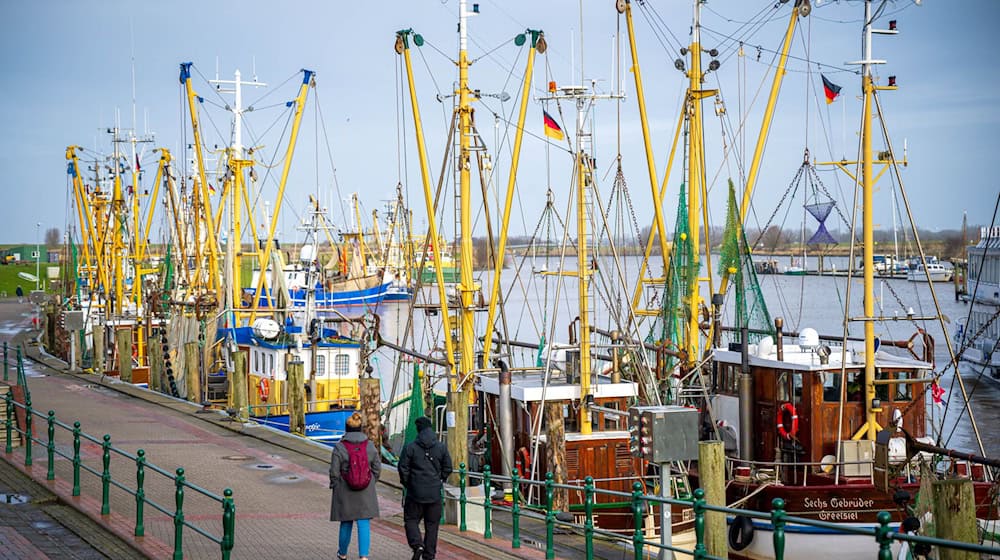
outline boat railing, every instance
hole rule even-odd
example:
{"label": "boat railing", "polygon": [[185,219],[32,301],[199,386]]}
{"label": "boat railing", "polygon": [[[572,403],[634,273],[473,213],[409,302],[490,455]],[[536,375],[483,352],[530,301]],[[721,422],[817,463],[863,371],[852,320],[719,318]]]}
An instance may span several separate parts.
{"label": "boat railing", "polygon": [[[9,390],[5,396],[5,460],[13,465],[16,454],[22,457],[25,470],[29,471],[34,462],[35,445],[41,445],[45,451],[46,479],[57,494],[61,489],[78,499],[82,492],[100,491],[100,516],[112,515],[112,502],[116,508],[134,499],[134,515],[133,534],[137,537],[145,536],[147,506],[173,521],[173,558],[183,558],[185,531],[192,531],[198,536],[218,545],[222,560],[229,559],[235,543],[235,507],[232,490],[228,487],[219,495],[190,482],[183,467],[172,472],[149,462],[143,449],[138,449],[134,454],[113,444],[110,433],[97,437],[82,431],[80,422],[76,421],[71,425],[57,419],[56,412],[51,410],[44,414],[34,409],[29,395],[20,403]],[[217,503],[219,515],[185,517],[185,510],[205,511],[205,501]],[[57,445],[57,431],[69,433],[72,451],[67,450],[65,445]],[[80,452],[83,444],[98,447],[101,455]],[[112,474],[112,458],[117,458],[115,473],[123,473],[131,464],[133,476]],[[43,421],[45,436],[37,435],[33,426],[38,419]],[[133,497],[112,500],[112,487]],[[100,484],[89,482],[81,484],[81,475],[92,475]],[[56,484],[58,470],[64,482]],[[15,446],[15,440],[20,440],[21,446]]]}
{"label": "boat railing", "polygon": [[[870,466],[866,475],[870,482],[874,482],[874,459],[850,461],[803,462],[799,461],[758,461],[742,459],[734,457],[726,457],[726,469],[730,479],[764,482],[781,480],[782,469],[798,470],[802,468],[802,486],[808,485],[808,477],[813,468],[833,472],[848,466]],[[744,467],[748,469],[745,474],[741,474],[738,467]],[[846,479],[846,475],[842,474],[835,479]],[[862,477],[852,476],[852,481]]]}
{"label": "boat railing", "polygon": [[[358,408],[361,399],[355,398],[339,398],[337,399],[313,400],[305,401],[306,411],[314,411],[317,405],[329,405],[330,408]],[[246,406],[253,416],[256,410],[262,410],[266,413],[273,409],[288,409],[291,403],[285,402],[278,402],[274,403],[267,403]],[[285,412],[280,413],[285,415]]]}
{"label": "boat railing", "polygon": [[[721,558],[709,554],[705,531],[708,518],[718,516],[732,517],[741,516],[761,521],[771,532],[774,559],[783,560],[786,546],[786,527],[791,525],[811,527],[839,534],[850,534],[872,538],[872,551],[880,558],[891,558],[893,543],[908,543],[911,547],[918,544],[944,549],[971,552],[983,555],[999,555],[1000,548],[973,543],[946,540],[904,532],[891,525],[892,515],[885,511],[877,513],[877,527],[851,525],[788,515],[785,510],[785,501],[779,497],[772,500],[770,511],[758,511],[708,504],[701,488],[694,490],[693,499],[684,500],[643,493],[643,483],[635,480],[630,493],[599,488],[592,477],[585,478],[583,486],[555,483],[553,473],[548,472],[543,481],[522,478],[515,467],[511,477],[494,475],[487,464],[481,472],[468,471],[464,463],[460,463],[458,472],[459,486],[456,498],[443,493],[446,510],[450,500],[456,507],[456,521],[460,532],[468,531],[468,507],[482,508],[483,539],[494,539],[494,515],[501,512],[510,516],[511,549],[521,549],[523,539],[521,525],[544,530],[545,559],[556,558],[555,537],[556,529],[583,535],[586,560],[594,559],[595,539],[609,540],[632,549],[635,560],[647,558],[647,547],[708,559]],[[650,509],[677,506],[693,508],[694,545],[691,549],[648,540],[644,528],[644,520]],[[629,534],[603,529],[596,525],[595,512],[605,515],[598,496],[609,497],[632,517],[633,525]],[[582,514],[558,510],[555,506],[557,492],[580,492],[583,497]],[[538,487],[544,497],[543,504],[533,505],[524,502],[525,488]],[[509,501],[495,500],[493,494],[494,485],[510,485],[511,497]],[[466,492],[470,485],[483,487],[482,497],[470,498]]]}

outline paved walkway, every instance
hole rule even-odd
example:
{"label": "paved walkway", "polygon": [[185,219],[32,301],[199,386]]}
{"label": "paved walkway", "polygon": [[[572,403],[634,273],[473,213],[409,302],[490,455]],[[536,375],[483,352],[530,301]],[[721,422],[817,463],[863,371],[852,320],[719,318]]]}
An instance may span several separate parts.
{"label": "paved walkway", "polygon": [[[235,558],[318,559],[335,558],[338,524],[328,521],[330,496],[327,476],[329,448],[254,425],[235,424],[218,412],[199,414],[193,405],[98,376],[64,374],[65,363],[45,356],[29,345],[28,354],[39,361],[27,364],[28,384],[36,411],[56,410],[58,420],[70,424],[79,420],[83,431],[97,437],[110,433],[114,445],[134,454],[139,448],[145,450],[148,462],[171,472],[182,466],[189,482],[221,496],[224,488],[232,488],[237,509]],[[173,519],[147,504],[145,510],[145,537],[135,538],[135,497],[115,487],[110,493],[111,515],[100,515],[100,478],[86,471],[82,476],[83,496],[71,498],[71,462],[56,456],[57,480],[44,486],[154,559],[170,557],[174,545]],[[403,534],[399,491],[394,471],[386,469],[378,488],[381,517],[372,522],[372,559],[402,559],[411,556]],[[472,559],[541,558],[540,551],[528,549],[511,556],[508,542],[489,542],[448,528],[441,534],[438,559]],[[186,520],[198,524],[217,537],[221,535],[221,506],[187,490],[184,509]],[[17,304],[0,303],[0,340],[29,343],[30,319]],[[172,512],[175,494],[171,481],[147,469],[145,478],[146,498]],[[24,468],[22,448],[1,457],[39,482],[45,479],[47,466],[44,446],[35,445],[33,466]],[[219,546],[191,530],[184,531],[184,558],[220,558]],[[135,484],[135,462],[114,454],[110,463],[113,477]],[[100,472],[102,453],[99,443],[85,442],[81,447],[83,464]],[[57,450],[72,455],[72,437],[64,430],[56,429]],[[26,537],[15,529],[0,533],[17,542]],[[35,436],[45,440],[45,422],[35,422]],[[356,540],[349,557],[357,558]]]}

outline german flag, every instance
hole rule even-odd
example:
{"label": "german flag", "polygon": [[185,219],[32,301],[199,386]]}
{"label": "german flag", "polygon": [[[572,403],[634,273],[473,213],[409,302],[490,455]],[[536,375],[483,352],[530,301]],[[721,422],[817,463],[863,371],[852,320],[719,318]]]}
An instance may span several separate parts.
{"label": "german flag", "polygon": [[836,85],[830,81],[823,75],[821,73],[821,78],[823,83],[826,100],[826,104],[831,104],[839,95],[841,91],[841,86]]}
{"label": "german flag", "polygon": [[557,123],[548,113],[543,110],[544,130],[545,135],[558,141],[564,140],[565,136],[563,131]]}

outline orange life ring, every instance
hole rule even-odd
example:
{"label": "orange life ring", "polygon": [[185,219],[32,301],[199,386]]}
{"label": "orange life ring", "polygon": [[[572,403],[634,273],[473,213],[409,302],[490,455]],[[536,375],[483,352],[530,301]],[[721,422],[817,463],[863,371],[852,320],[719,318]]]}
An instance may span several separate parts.
{"label": "orange life ring", "polygon": [[519,472],[521,476],[524,476],[526,470],[531,469],[531,460],[530,453],[527,448],[522,446],[518,450],[515,455],[515,466],[520,465]]}
{"label": "orange life ring", "polygon": [[261,378],[258,387],[258,393],[261,401],[267,401],[269,397],[270,391],[269,381],[265,378]]}
{"label": "orange life ring", "polygon": [[[796,436],[799,426],[797,411],[794,405],[790,402],[786,402],[779,407],[777,414],[776,423],[779,436],[789,441]],[[790,415],[790,426],[786,427],[784,413],[786,412]]]}

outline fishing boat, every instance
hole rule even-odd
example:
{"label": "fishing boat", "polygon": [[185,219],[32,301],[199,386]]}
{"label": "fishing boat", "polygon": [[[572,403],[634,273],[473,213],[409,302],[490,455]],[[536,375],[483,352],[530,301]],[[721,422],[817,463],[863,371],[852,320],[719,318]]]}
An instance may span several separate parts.
{"label": "fishing boat", "polygon": [[988,378],[1000,381],[1000,288],[1000,227],[982,227],[979,242],[967,248],[968,260],[964,297],[969,303],[969,310],[966,316],[958,321],[953,332],[953,337],[960,358],[973,366],[973,371]]}
{"label": "fishing boat", "polygon": [[[985,466],[997,464],[994,460],[937,446],[928,413],[929,400],[941,401],[933,338],[922,327],[906,340],[879,339],[875,330],[894,318],[875,314],[874,280],[877,273],[895,273],[891,257],[876,258],[872,236],[874,165],[894,167],[903,162],[895,160],[888,134],[883,150],[875,152],[872,125],[879,91],[896,89],[876,84],[873,74],[872,34],[895,32],[875,29],[871,1],[865,2],[862,69],[863,117],[857,186],[863,193],[863,316],[857,317],[845,312],[843,333],[823,336],[810,327],[788,334],[780,317],[771,321],[748,259],[749,249],[738,233],[726,244],[744,256],[723,255],[721,266],[737,295],[732,327],[714,321],[715,338],[706,356],[711,368],[712,390],[704,408],[714,430],[728,435],[732,476],[725,489],[728,504],[755,510],[769,510],[774,499],[781,497],[789,514],[856,527],[877,527],[876,513],[890,511],[893,531],[915,531],[928,522],[930,480],[942,476],[971,479],[977,515],[983,534],[993,534],[999,519],[995,481]],[[860,557],[870,555],[870,538],[792,524],[786,527],[785,557],[806,559]],[[772,558],[772,526],[770,522],[736,516],[729,519],[730,558]],[[847,336],[850,323],[862,323],[864,336]],[[914,317],[914,321],[940,320],[940,316]],[[796,13],[808,8],[806,1],[795,6]],[[730,215],[738,212],[731,202]]]}

